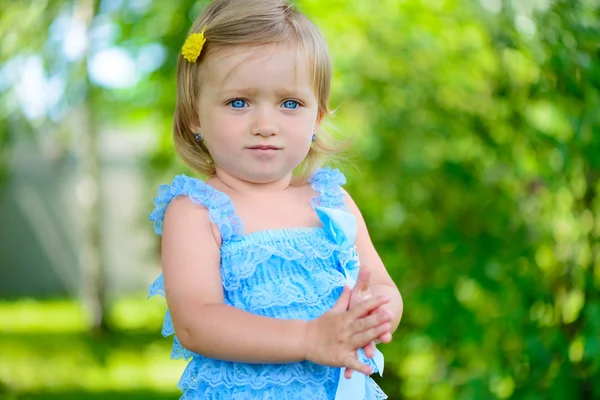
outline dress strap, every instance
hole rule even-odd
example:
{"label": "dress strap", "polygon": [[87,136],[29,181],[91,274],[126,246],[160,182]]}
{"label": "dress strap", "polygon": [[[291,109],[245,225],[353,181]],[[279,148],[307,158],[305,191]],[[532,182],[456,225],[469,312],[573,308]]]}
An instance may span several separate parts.
{"label": "dress strap", "polygon": [[328,167],[319,170],[310,178],[308,182],[311,183],[313,189],[320,194],[311,200],[312,208],[320,207],[337,208],[347,210],[344,200],[345,195],[341,188],[346,182],[345,176],[337,169],[332,169]]}
{"label": "dress strap", "polygon": [[162,235],[165,213],[167,208],[173,199],[178,196],[187,195],[193,203],[206,207],[209,211],[209,217],[212,223],[216,224],[219,229],[223,242],[230,240],[240,235],[242,231],[242,222],[235,212],[233,204],[230,198],[226,194],[215,189],[201,180],[181,174],[175,177],[173,181],[170,185],[166,184],[161,185],[158,190],[158,195],[154,200],[154,204],[155,208],[148,218],[154,223],[154,229],[157,235]]}

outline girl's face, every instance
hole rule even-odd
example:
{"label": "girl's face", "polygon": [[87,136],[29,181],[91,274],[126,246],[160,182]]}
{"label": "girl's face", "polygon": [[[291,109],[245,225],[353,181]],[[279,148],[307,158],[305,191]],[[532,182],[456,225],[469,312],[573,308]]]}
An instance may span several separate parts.
{"label": "girl's face", "polygon": [[318,102],[313,92],[307,63],[299,57],[295,46],[271,45],[247,48],[209,56],[201,78],[202,82],[199,104],[200,133],[215,163],[217,169],[244,181],[259,183],[267,183],[288,177],[307,155],[310,147],[312,134],[316,131],[318,124]]}

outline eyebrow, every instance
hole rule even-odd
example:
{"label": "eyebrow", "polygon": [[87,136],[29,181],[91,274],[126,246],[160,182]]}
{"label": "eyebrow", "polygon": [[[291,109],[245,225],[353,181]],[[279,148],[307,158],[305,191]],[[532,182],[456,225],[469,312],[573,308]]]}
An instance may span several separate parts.
{"label": "eyebrow", "polygon": [[259,88],[229,88],[231,89],[226,89],[221,92],[225,95],[233,95],[254,96],[259,92]]}
{"label": "eyebrow", "polygon": [[[223,95],[239,95],[251,97],[255,96],[262,91],[258,88],[251,87],[249,88],[234,88],[223,90]],[[301,97],[310,96],[311,92],[310,90],[296,89],[285,88],[283,89],[274,91],[278,97]]]}

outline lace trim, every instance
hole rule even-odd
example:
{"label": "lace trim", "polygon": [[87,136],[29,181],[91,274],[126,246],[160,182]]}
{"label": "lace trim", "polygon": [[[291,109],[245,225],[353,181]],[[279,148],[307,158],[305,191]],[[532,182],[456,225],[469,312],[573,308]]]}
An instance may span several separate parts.
{"label": "lace trim", "polygon": [[300,399],[321,400],[330,400],[332,396],[328,394],[326,390],[322,388],[310,388],[301,386],[300,388],[293,387],[285,388],[284,394],[281,390],[259,391],[248,391],[244,390],[240,392],[224,392],[222,388],[202,387],[202,388],[186,391],[179,400],[254,400],[258,399],[265,400],[296,400]]}
{"label": "lace trim", "polygon": [[339,259],[342,268],[354,258],[354,249],[344,249],[323,237],[311,235],[305,237],[292,242],[282,241],[276,245],[272,244],[254,244],[234,252],[223,252],[222,257],[221,270],[223,286],[228,292],[238,289],[242,281],[251,277],[255,272],[257,266],[272,257],[277,257],[289,261],[295,261],[310,271],[315,266],[314,259],[329,259],[335,251]]}
{"label": "lace trim", "polygon": [[[184,399],[254,399],[258,398],[269,399],[330,399],[336,390],[340,369],[320,366],[306,361],[292,364],[237,364],[221,361],[196,357],[188,364],[177,386],[184,392]],[[365,400],[379,400],[388,398],[373,379],[367,377],[365,384]]]}
{"label": "lace trim", "polygon": [[[242,388],[236,388],[233,390],[228,390],[223,386],[212,387],[212,386],[201,385],[197,388],[186,390],[180,400],[253,400],[257,399],[270,400],[296,400],[300,399],[321,400],[330,400],[332,396],[328,391],[326,387],[321,386],[319,387],[303,385],[294,385],[283,388],[264,389],[259,391]],[[365,400],[381,400],[389,398],[385,394],[372,379],[368,379],[366,383]],[[335,392],[335,385],[329,389]]]}
{"label": "lace trim", "polygon": [[229,388],[236,386],[259,390],[263,389],[269,386],[286,386],[299,383],[321,386],[330,381],[336,381],[339,374],[339,369],[323,366],[306,361],[287,364],[260,364],[236,363],[208,358],[196,355],[185,369],[178,385],[181,390],[195,389],[201,386],[217,387],[222,386]]}
{"label": "lace trim", "polygon": [[289,306],[294,303],[302,304],[303,307],[312,308],[318,307],[323,300],[331,295],[334,290],[342,288],[346,281],[344,275],[340,273],[334,274],[321,271],[312,274],[313,280],[309,282],[303,279],[292,283],[285,282],[282,280],[255,285],[247,296],[245,296],[245,301],[250,310],[263,309],[274,307],[284,307]]}
{"label": "lace trim", "polygon": [[332,170],[331,168],[323,168],[318,170],[309,181],[315,191],[319,192],[319,196],[312,199],[311,203],[313,207],[321,206],[326,207],[347,209],[344,200],[344,193],[340,187],[346,183],[346,177],[337,169]]}
{"label": "lace trim", "polygon": [[155,208],[148,218],[154,223],[154,229],[157,235],[162,235],[165,214],[168,206],[175,197],[182,195],[187,195],[195,203],[206,207],[209,211],[209,215],[211,222],[217,225],[220,231],[223,241],[237,239],[242,231],[242,222],[235,213],[233,205],[230,199],[226,194],[215,189],[200,180],[182,174],[175,177],[171,185],[164,184],[159,187],[158,191],[158,195],[154,200],[154,204]]}
{"label": "lace trim", "polygon": [[[321,400],[331,400],[335,391],[335,381],[321,386],[308,385],[300,383],[293,384],[286,387],[274,387],[264,388],[260,390],[256,390],[244,387],[233,387],[229,388],[221,385],[215,387],[204,385],[184,391],[184,395],[180,398],[183,400],[254,400],[258,399],[267,400],[296,400],[300,399]],[[369,397],[364,400],[371,400]]]}

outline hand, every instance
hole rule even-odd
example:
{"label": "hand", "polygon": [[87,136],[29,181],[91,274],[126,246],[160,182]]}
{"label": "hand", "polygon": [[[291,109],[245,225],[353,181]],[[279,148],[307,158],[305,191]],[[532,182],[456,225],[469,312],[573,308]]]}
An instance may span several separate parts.
{"label": "hand", "polygon": [[[367,299],[372,297],[370,286],[371,269],[368,266],[364,265],[360,267],[359,272],[355,286],[352,290],[349,309],[351,309],[356,305]],[[381,342],[386,343],[390,342],[392,338],[391,333],[387,332],[377,339]],[[374,347],[373,349],[373,353],[369,354],[366,354],[368,358],[372,358],[374,354]],[[365,348],[365,352],[367,351]]]}
{"label": "hand", "polygon": [[[370,288],[370,282],[371,270],[366,266],[361,266],[359,272],[355,286],[352,290],[349,309],[352,309],[359,304],[366,300],[371,298],[372,294]],[[363,348],[366,357],[370,359],[375,355],[375,343],[372,341]],[[387,343],[391,341],[392,337],[391,333],[387,331],[377,338],[381,343]],[[352,370],[346,368],[345,373],[345,377],[349,379],[351,378]],[[389,314],[385,307],[379,307]]]}
{"label": "hand", "polygon": [[307,322],[304,337],[305,359],[323,365],[349,368],[370,375],[372,372],[370,367],[360,362],[357,357],[357,349],[362,348],[384,333],[389,332],[391,316],[386,312],[377,311],[383,305],[388,303],[390,298],[382,296],[369,298],[349,310],[351,292],[349,287],[344,287],[342,294],[334,306],[320,317],[311,321]]}

